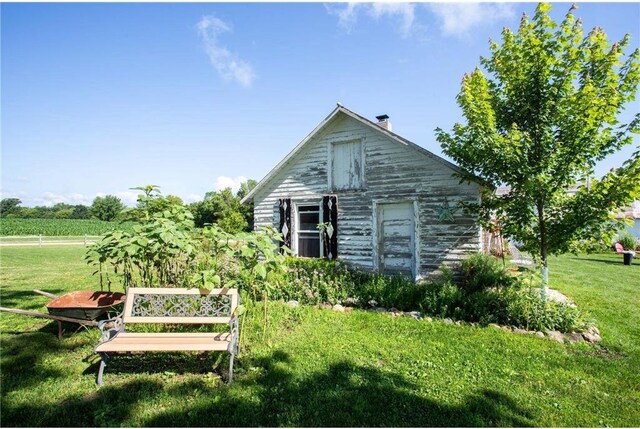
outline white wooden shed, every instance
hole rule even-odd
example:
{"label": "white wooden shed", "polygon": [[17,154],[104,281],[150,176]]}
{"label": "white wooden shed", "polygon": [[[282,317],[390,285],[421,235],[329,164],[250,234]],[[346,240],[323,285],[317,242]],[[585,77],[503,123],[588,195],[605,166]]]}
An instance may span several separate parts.
{"label": "white wooden shed", "polygon": [[469,253],[481,250],[481,228],[456,207],[459,201],[479,202],[481,183],[463,182],[453,175],[459,167],[392,132],[388,116],[382,115],[374,123],[339,104],[317,127],[262,179],[242,202],[253,200],[255,229],[271,224],[281,231],[287,244],[296,256],[338,259],[367,269],[404,273],[414,278],[426,276],[443,264],[452,265]]}

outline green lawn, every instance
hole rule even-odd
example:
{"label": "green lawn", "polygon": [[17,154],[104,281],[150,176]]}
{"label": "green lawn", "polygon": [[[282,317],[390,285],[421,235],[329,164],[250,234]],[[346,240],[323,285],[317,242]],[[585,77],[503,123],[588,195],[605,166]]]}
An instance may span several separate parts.
{"label": "green lawn", "polygon": [[[312,308],[290,308],[274,303],[269,307],[270,325],[263,335],[260,308],[248,313],[243,330],[243,353],[237,365],[235,384],[227,386],[220,379],[228,364],[228,356],[161,354],[115,358],[106,369],[104,387],[96,390],[97,357],[91,353],[99,338],[96,329],[66,334],[62,341],[57,340],[55,322],[0,312],[2,426],[640,426],[640,262],[625,267],[619,254],[574,257],[570,255],[550,260],[551,284],[569,296],[595,319],[604,337],[602,345],[562,345],[549,340],[513,334],[494,329],[433,323],[361,311],[342,313]],[[1,248],[1,306],[41,310],[48,299],[31,293],[32,288],[57,292],[97,288],[97,281],[82,260],[83,247]]]}

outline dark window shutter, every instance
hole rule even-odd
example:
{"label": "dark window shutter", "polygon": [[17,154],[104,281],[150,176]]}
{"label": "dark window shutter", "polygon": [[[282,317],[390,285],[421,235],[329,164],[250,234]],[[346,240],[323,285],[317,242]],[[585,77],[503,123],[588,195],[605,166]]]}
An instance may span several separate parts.
{"label": "dark window shutter", "polygon": [[291,199],[279,199],[279,209],[280,215],[279,232],[282,234],[284,242],[280,244],[286,246],[291,250]]}
{"label": "dark window shutter", "polygon": [[324,232],[324,256],[330,259],[336,259],[338,255],[337,242],[338,227],[337,224],[337,196],[323,196],[323,222],[328,224],[328,225]]}

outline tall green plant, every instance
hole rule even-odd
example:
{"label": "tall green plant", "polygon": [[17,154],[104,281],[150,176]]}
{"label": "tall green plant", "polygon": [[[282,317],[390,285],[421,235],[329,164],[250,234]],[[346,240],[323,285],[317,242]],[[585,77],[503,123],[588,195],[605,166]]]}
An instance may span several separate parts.
{"label": "tall green plant", "polygon": [[267,319],[268,297],[274,288],[280,288],[285,280],[284,277],[287,272],[286,256],[289,252],[287,248],[281,245],[283,239],[276,229],[271,226],[266,226],[256,233],[248,235],[239,247],[232,254],[238,262],[240,267],[239,277],[244,284],[249,295],[255,303],[261,296],[264,306],[264,329],[266,330]]}
{"label": "tall green plant", "polygon": [[[573,6],[559,26],[549,16],[550,4],[539,4],[532,20],[523,15],[517,34],[505,27],[500,44],[490,41],[491,56],[480,59],[488,74],[478,69],[464,76],[457,100],[467,124],[455,124],[451,133],[436,128],[436,134],[444,152],[459,164],[462,179],[481,178],[490,186],[484,187],[481,203],[466,205],[468,210],[479,215],[481,222],[488,226],[493,216],[498,219],[506,236],[523,243],[523,249],[532,253],[541,264],[543,277],[541,288],[544,297],[548,280],[547,255],[567,252],[576,241],[597,235],[605,228],[613,213],[640,196],[640,151],[636,151],[622,166],[581,188],[572,197],[567,194],[568,189],[590,178],[598,161],[632,143],[631,134],[640,131],[640,114],[636,113],[629,124],[621,124],[618,119],[625,106],[635,99],[640,76],[640,51],[636,50],[624,59],[624,52],[630,40],[629,35],[610,46],[602,28],[594,28],[587,36],[583,36],[581,22],[573,17]],[[509,194],[497,196],[490,189],[506,185],[510,187]]]}
{"label": "tall green plant", "polygon": [[104,235],[100,241],[89,247],[85,259],[87,263],[95,265],[98,269],[94,274],[99,273],[102,287],[105,280],[109,289],[111,289],[112,275],[119,277],[124,287],[149,287],[186,286],[196,258],[198,254],[197,245],[193,237],[194,224],[192,214],[182,205],[174,204],[161,211],[152,210],[153,205],[148,203],[161,197],[157,187],[151,185],[140,189],[145,192],[138,199],[139,206],[134,216],[129,216],[134,223],[130,231],[114,230]]}

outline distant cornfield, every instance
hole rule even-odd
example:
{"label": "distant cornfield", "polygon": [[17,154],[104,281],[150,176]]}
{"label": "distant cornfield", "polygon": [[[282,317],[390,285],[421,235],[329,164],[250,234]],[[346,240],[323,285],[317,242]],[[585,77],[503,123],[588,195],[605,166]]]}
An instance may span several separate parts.
{"label": "distant cornfield", "polygon": [[115,228],[127,230],[132,227],[128,223],[110,222],[98,220],[76,219],[33,219],[11,218],[2,218],[0,221],[0,235],[5,236],[39,235],[48,236],[71,236],[100,235]]}

